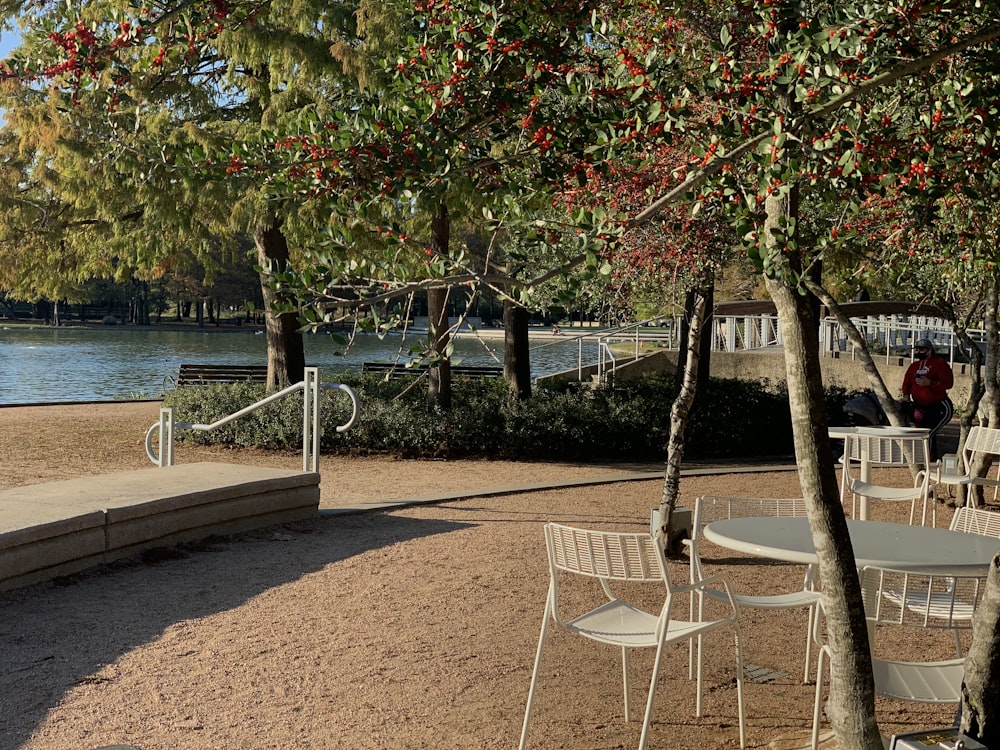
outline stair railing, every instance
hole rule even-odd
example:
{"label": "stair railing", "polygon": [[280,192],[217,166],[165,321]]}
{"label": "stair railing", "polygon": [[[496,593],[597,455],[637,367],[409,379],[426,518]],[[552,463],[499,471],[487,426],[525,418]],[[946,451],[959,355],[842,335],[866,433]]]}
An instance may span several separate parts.
{"label": "stair railing", "polygon": [[[598,381],[603,384],[607,381],[609,374],[613,377],[618,360],[611,346],[612,343],[629,343],[633,345],[633,359],[637,360],[641,357],[643,344],[652,342],[666,345],[668,349],[674,347],[674,331],[679,329],[679,322],[662,316],[656,318],[631,324],[598,334],[597,339],[599,352],[597,373]],[[659,332],[658,327],[663,320],[670,321],[666,332]]]}
{"label": "stair railing", "polygon": [[[174,430],[183,429],[205,432],[213,431],[297,391],[303,391],[303,471],[318,473],[319,435],[319,393],[322,388],[344,391],[352,400],[352,413],[349,420],[335,429],[337,433],[344,432],[354,426],[359,416],[360,405],[358,396],[352,388],[344,384],[320,383],[318,367],[305,368],[303,381],[294,384],[232,414],[209,424],[177,422],[174,417],[174,409],[170,407],[160,408],[160,419],[146,431],[146,452],[151,462],[160,467],[174,466]],[[153,448],[154,437],[158,438],[158,451]]]}

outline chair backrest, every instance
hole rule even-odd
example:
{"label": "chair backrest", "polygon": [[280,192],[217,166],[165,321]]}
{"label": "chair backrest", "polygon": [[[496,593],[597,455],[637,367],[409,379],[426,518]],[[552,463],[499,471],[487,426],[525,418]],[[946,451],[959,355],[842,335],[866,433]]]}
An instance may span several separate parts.
{"label": "chair backrest", "polygon": [[[666,588],[665,612],[670,612],[672,587],[667,572],[665,555],[654,537],[648,533],[623,533],[582,529],[549,522],[544,527],[550,570],[549,606],[556,621],[565,625],[566,619],[561,611],[560,571],[598,580],[606,600],[615,600],[619,598],[608,584],[612,581],[639,583],[658,583]],[[571,608],[576,608],[577,602]]]}
{"label": "chair backrest", "polygon": [[622,533],[582,529],[549,522],[544,528],[551,569],[607,580],[669,583],[666,573],[664,556],[654,538],[649,533]]}
{"label": "chair backrest", "polygon": [[957,507],[949,527],[951,530],[984,536],[1000,538],[1000,513],[970,506]]}
{"label": "chair backrest", "polygon": [[869,464],[874,467],[886,467],[907,466],[915,464],[925,467],[929,464],[929,438],[922,435],[909,435],[884,428],[873,428],[869,430],[861,429],[845,438],[845,457],[855,462],[860,462],[863,456],[867,456]]}
{"label": "chair backrest", "polygon": [[913,627],[971,631],[973,614],[985,590],[985,576],[937,574],[929,572],[908,571],[870,566],[862,570],[861,585],[866,615],[869,622]]}
{"label": "chair backrest", "polygon": [[805,500],[801,498],[756,498],[704,495],[696,499],[692,524],[692,536],[696,541],[701,538],[704,527],[713,522],[733,518],[756,517],[805,517],[807,513]]}
{"label": "chair backrest", "polygon": [[970,428],[963,447],[962,454],[965,474],[970,474],[976,458],[976,454],[988,454],[1000,456],[1000,429],[976,426]]}

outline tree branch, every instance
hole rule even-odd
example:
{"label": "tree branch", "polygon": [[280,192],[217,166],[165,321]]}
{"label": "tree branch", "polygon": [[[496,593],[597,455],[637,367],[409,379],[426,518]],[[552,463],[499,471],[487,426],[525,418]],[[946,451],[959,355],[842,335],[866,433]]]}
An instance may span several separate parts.
{"label": "tree branch", "polygon": [[[820,118],[830,114],[864,94],[911,75],[925,70],[944,59],[976,45],[992,41],[1000,36],[1000,25],[995,24],[924,57],[900,65],[857,86],[847,88],[840,96],[835,97],[824,105],[812,109],[804,113],[804,120]],[[627,223],[629,228],[639,226],[651,220],[667,206],[684,194],[701,186],[710,177],[718,173],[727,165],[733,163],[774,135],[768,130],[741,144],[731,151],[713,159],[711,163],[691,176],[656,200]]]}

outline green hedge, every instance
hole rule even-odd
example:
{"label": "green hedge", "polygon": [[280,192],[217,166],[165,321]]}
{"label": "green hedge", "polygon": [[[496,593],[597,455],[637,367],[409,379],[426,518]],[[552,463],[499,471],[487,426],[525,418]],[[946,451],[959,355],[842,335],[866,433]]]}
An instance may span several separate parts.
{"label": "green hedge", "polygon": [[[585,461],[622,459],[657,461],[665,459],[671,407],[677,388],[671,376],[654,376],[597,391],[574,384],[536,388],[532,399],[522,402],[510,397],[503,379],[454,379],[453,408],[447,413],[427,404],[425,381],[382,381],[381,377],[344,374],[339,380],[355,388],[361,400],[361,416],[354,428],[338,435],[335,428],[349,419],[349,399],[337,390],[323,390],[321,444],[324,453],[389,454],[405,457],[472,457]],[[792,453],[791,422],[784,384],[712,379],[705,390],[699,393],[689,419],[686,457],[695,458],[787,455]],[[183,438],[197,442],[272,449],[297,449],[301,447],[302,398],[292,395],[212,433],[182,433]],[[167,395],[164,404],[176,408],[178,421],[209,424],[264,397],[262,384],[245,383],[181,388]],[[841,389],[828,393],[828,412],[836,423],[848,395]]]}

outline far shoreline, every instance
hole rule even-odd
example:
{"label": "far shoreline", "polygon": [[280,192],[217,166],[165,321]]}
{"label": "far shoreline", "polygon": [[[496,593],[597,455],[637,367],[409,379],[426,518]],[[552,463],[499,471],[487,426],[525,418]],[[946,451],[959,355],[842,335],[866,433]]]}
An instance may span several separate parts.
{"label": "far shoreline", "polygon": [[[265,326],[255,323],[237,323],[230,321],[200,325],[196,323],[154,323],[143,325],[133,323],[109,325],[94,321],[67,321],[55,326],[36,319],[26,320],[13,320],[5,318],[0,320],[0,330],[32,330],[55,331],[77,329],[92,331],[122,332],[155,331],[193,333],[248,334],[260,335],[265,333]],[[556,333],[550,325],[529,325],[529,336],[533,338],[570,339],[592,337],[617,330],[592,323],[560,323]],[[464,325],[461,330],[452,334],[456,338],[475,338],[502,339],[506,333],[504,327],[482,326],[473,330]],[[427,329],[412,326],[406,329],[395,329],[384,335],[413,336],[427,336]],[[337,328],[304,335],[319,335],[350,334],[349,328]],[[368,332],[358,332],[373,336]]]}

